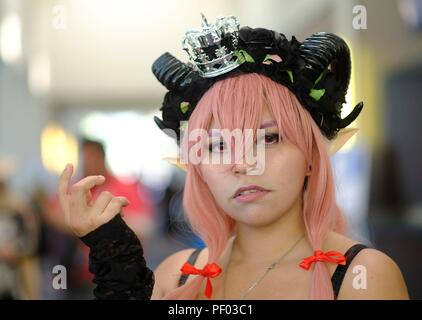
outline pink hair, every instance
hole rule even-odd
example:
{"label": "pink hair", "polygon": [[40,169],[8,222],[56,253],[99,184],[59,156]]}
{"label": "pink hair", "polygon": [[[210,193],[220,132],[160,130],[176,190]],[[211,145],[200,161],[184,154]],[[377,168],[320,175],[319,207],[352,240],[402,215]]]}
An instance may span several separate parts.
{"label": "pink hair", "polygon": [[[330,162],[321,132],[311,116],[287,88],[259,74],[252,73],[233,77],[219,81],[210,88],[198,103],[189,120],[188,130],[199,129],[209,130],[212,119],[214,119],[219,128],[236,129],[258,129],[261,123],[262,110],[265,102],[269,108],[277,123],[281,137],[296,145],[303,153],[308,164],[312,164],[312,169],[303,198],[303,216],[308,238],[314,250],[321,249],[327,233],[330,229],[344,234],[345,225],[343,217],[335,201],[335,194]],[[187,216],[194,229],[204,241],[209,251],[208,263],[216,261],[220,256],[233,232],[235,221],[224,212],[215,201],[207,185],[202,178],[199,165],[189,163],[183,201]],[[310,299],[333,299],[333,291],[327,267],[324,262],[317,262],[309,272],[313,272],[310,293]],[[166,295],[165,299],[196,299],[204,278],[196,275],[193,280]]]}

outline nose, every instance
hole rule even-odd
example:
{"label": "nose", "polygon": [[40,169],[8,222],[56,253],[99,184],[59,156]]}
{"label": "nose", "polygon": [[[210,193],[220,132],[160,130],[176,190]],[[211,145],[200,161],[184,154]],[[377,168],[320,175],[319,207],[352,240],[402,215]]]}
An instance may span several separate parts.
{"label": "nose", "polygon": [[252,163],[253,164],[247,163],[247,162],[245,158],[242,159],[233,165],[233,173],[237,175],[246,174],[248,174],[255,170],[257,167],[257,161],[255,158]]}
{"label": "nose", "polygon": [[253,146],[245,147],[245,151],[238,154],[235,152],[233,156],[234,162],[232,170],[234,174],[239,175],[259,175],[263,173],[265,165],[265,148],[261,145],[257,146],[254,142],[252,145]]}

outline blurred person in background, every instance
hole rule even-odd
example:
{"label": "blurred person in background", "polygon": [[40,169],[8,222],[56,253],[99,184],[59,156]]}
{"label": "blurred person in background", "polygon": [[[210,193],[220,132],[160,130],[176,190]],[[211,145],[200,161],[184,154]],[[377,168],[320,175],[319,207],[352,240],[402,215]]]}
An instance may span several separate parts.
{"label": "blurred person in background", "polygon": [[6,181],[15,172],[15,165],[11,159],[4,157],[0,159],[0,300],[23,299],[39,299],[40,275],[38,261],[36,254],[37,247],[38,225],[34,216],[24,203],[14,194],[7,187]]}

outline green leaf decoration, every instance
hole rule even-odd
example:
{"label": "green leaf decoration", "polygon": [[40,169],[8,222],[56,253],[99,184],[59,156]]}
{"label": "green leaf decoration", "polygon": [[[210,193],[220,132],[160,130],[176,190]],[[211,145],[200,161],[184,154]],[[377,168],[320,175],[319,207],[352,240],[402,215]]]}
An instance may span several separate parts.
{"label": "green leaf decoration", "polygon": [[189,105],[189,102],[181,102],[180,105],[180,109],[182,113],[186,113],[188,111],[190,103]]}
{"label": "green leaf decoration", "polygon": [[325,93],[325,89],[321,89],[317,90],[318,89],[311,89],[310,94],[309,94],[314,100],[319,101],[321,98]]}
{"label": "green leaf decoration", "polygon": [[269,54],[267,54],[263,60],[262,62],[264,63],[265,62],[271,59],[271,55]]}
{"label": "green leaf decoration", "polygon": [[256,61],[253,58],[247,51],[243,50],[238,50],[234,52],[240,62],[241,63],[247,62],[249,63],[253,63]]}
{"label": "green leaf decoration", "polygon": [[286,72],[288,73],[291,83],[295,82],[294,81],[293,74],[291,70],[287,70]]}
{"label": "green leaf decoration", "polygon": [[317,80],[315,81],[314,86],[322,79],[324,73],[321,73]]}

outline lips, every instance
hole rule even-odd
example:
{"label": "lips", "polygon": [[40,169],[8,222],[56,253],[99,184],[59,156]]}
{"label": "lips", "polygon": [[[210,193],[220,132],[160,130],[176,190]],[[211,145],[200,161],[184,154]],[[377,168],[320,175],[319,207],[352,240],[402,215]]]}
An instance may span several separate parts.
{"label": "lips", "polygon": [[258,192],[266,192],[271,191],[257,185],[245,185],[247,186],[243,186],[235,191],[233,198],[236,198],[240,196],[244,196]]}

